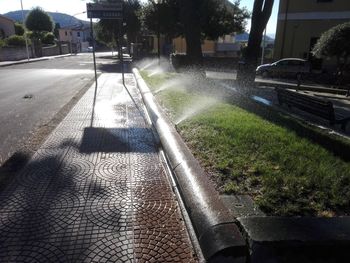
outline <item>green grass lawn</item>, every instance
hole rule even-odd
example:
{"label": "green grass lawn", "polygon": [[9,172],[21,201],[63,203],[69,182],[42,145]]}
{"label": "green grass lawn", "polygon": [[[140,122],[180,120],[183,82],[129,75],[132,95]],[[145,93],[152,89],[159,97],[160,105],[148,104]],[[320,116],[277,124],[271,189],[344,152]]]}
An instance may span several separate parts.
{"label": "green grass lawn", "polygon": [[[234,194],[250,194],[262,210],[271,215],[305,215],[328,216],[350,214],[350,163],[346,162],[335,156],[322,147],[296,135],[296,133],[284,127],[277,125],[234,105],[223,102],[219,102],[206,111],[182,122],[176,127],[196,157],[211,175],[219,191],[223,193]],[[170,90],[160,91],[155,95],[174,121],[183,113],[183,109],[190,107],[194,102],[204,97],[191,92]],[[151,89],[155,90],[161,85],[175,76],[172,74],[165,74],[149,77],[145,72],[141,72]]]}

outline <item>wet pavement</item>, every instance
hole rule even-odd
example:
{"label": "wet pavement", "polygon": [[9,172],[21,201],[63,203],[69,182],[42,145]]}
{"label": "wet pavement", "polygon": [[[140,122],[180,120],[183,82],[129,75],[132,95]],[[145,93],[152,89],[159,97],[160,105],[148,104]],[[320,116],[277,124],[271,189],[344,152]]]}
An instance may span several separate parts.
{"label": "wet pavement", "polygon": [[95,88],[91,87],[58,127],[53,132],[24,168],[6,189],[0,193],[0,262],[197,262],[193,248],[163,162],[160,156],[157,142],[143,112],[143,105],[132,74],[126,74],[126,84],[134,100],[132,100],[121,83],[121,74],[101,74],[96,95],[96,104],[93,109]]}

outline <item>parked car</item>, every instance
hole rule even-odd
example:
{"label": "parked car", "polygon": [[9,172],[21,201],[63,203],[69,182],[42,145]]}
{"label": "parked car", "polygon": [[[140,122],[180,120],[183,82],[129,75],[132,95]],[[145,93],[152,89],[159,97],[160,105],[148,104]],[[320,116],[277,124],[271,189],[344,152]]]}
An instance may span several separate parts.
{"label": "parked car", "polygon": [[91,46],[90,45],[87,49],[88,52],[93,52],[93,47]]}
{"label": "parked car", "polygon": [[264,78],[271,77],[290,77],[299,79],[304,76],[310,73],[310,68],[311,70],[310,63],[307,61],[302,59],[294,58],[285,58],[271,64],[266,64],[258,66],[256,70],[256,75],[260,75]]}

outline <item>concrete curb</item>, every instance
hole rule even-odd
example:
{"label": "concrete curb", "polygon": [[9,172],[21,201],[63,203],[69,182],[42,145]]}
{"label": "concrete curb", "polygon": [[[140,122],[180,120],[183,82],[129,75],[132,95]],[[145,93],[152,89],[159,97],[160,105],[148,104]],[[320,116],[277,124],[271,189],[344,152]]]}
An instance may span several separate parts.
{"label": "concrete curb", "polygon": [[[54,56],[48,57],[36,58],[28,60],[12,61],[8,63],[4,62],[0,62],[0,67],[5,67],[10,66],[23,64],[32,63],[40,61],[44,61],[59,58],[73,56],[72,54],[66,54],[64,55]],[[2,63],[4,64],[1,64]]]}
{"label": "concrete curb", "polygon": [[246,233],[250,246],[250,263],[271,263],[284,262],[288,263],[301,262],[317,263],[322,262],[348,262],[348,250],[350,246],[350,217],[321,218],[311,217],[278,217],[270,216],[268,217],[243,217],[238,219]]}
{"label": "concrete curb", "polygon": [[133,69],[134,76],[152,122],[159,135],[164,151],[167,157],[181,195],[194,228],[204,256],[207,261],[219,262],[223,258],[233,260],[230,262],[244,258],[247,252],[246,242],[239,230],[238,223],[228,208],[224,205],[215,189],[214,189],[204,171],[192,154],[158,104],[137,69]]}

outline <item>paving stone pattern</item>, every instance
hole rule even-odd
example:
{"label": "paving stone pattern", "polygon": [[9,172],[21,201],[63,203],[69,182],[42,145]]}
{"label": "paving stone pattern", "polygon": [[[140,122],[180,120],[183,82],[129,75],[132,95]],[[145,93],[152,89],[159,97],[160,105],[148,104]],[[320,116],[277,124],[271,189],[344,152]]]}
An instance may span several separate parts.
{"label": "paving stone pattern", "polygon": [[100,77],[93,117],[94,86],[87,92],[59,126],[55,130],[13,182],[0,195],[0,262],[187,262],[197,262],[176,200],[159,155],[159,150],[150,127],[144,119],[143,105],[134,80],[131,74],[126,76],[126,83],[139,109],[134,103],[121,83],[121,74],[105,74]]}

